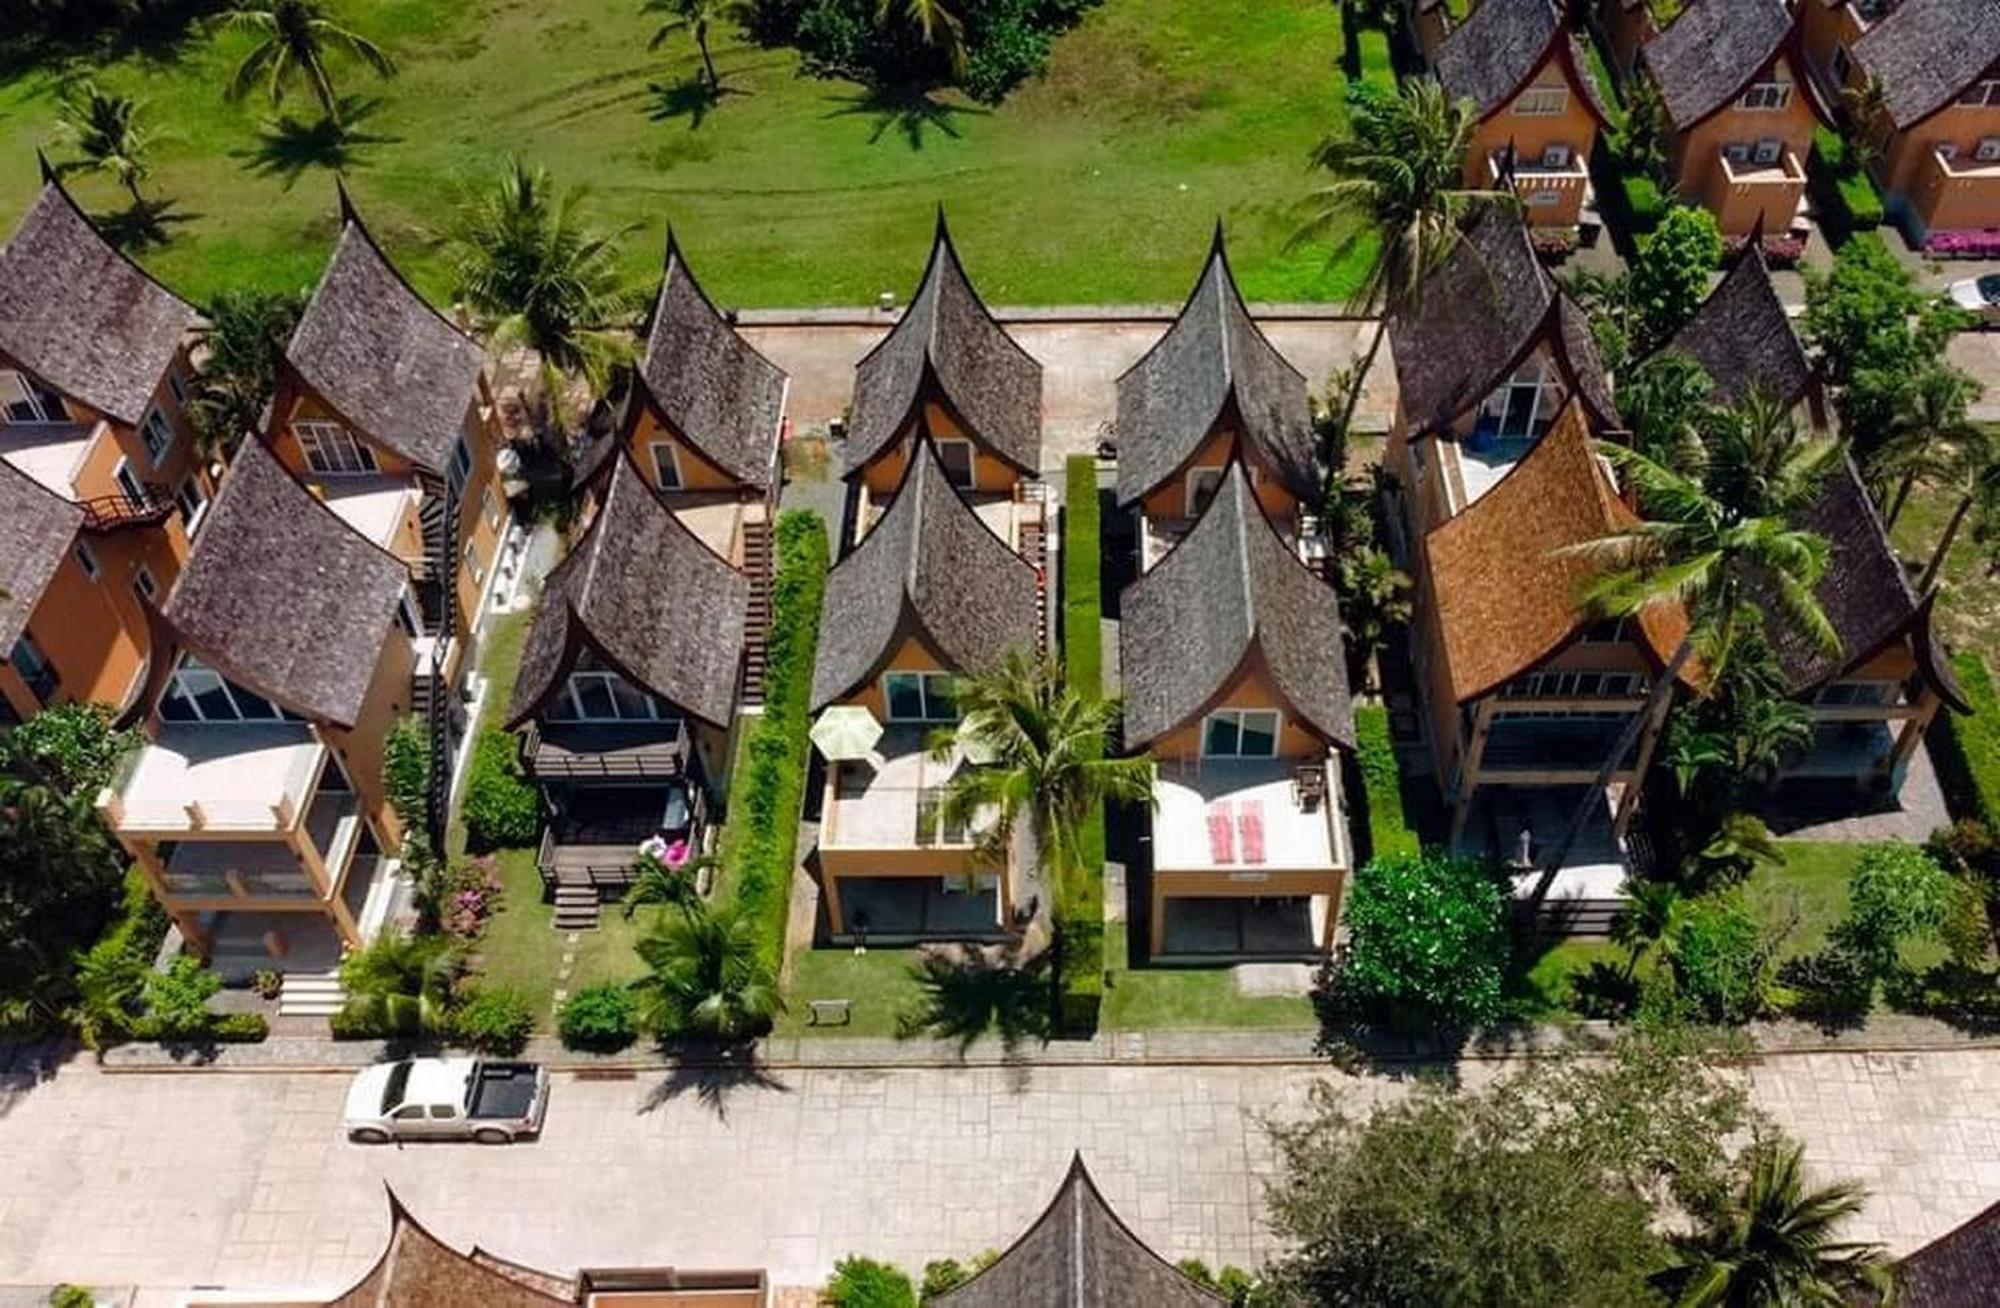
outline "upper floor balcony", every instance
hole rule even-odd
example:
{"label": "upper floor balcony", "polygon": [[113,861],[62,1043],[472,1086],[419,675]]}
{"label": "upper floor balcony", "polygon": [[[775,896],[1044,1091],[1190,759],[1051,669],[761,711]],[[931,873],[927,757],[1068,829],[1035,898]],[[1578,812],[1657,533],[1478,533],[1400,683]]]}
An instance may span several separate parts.
{"label": "upper floor balcony", "polygon": [[820,839],[823,849],[945,850],[947,860],[969,863],[984,822],[948,821],[946,800],[953,778],[966,761],[956,748],[940,760],[926,745],[931,728],[913,724],[891,725],[870,758],[829,763]]}
{"label": "upper floor balcony", "polygon": [[1746,234],[1761,223],[1766,233],[1781,235],[1793,229],[1804,204],[1806,173],[1795,152],[1780,142],[1770,141],[1747,146],[1733,145],[1718,148],[1706,199],[1724,234]]}
{"label": "upper floor balcony", "polygon": [[1237,882],[1252,884],[1270,880],[1274,873],[1328,873],[1353,867],[1353,855],[1336,760],[1328,756],[1316,759],[1280,758],[1205,758],[1189,763],[1159,763],[1153,787],[1153,849],[1157,868],[1222,873]]}
{"label": "upper floor balcony", "polygon": [[99,435],[109,431],[108,423],[100,419],[93,422],[58,421],[48,422],[0,421],[0,457],[42,486],[65,499],[77,499],[76,477],[81,473],[89,451]]}
{"label": "upper floor balcony", "polygon": [[129,757],[111,785],[99,794],[98,807],[110,827],[120,835],[144,840],[296,833],[311,811],[332,754],[311,724],[295,721],[222,723],[163,723],[155,739]]}
{"label": "upper floor balcony", "polygon": [[1930,150],[1911,183],[1910,204],[1926,235],[1948,232],[1987,231],[2000,227],[2000,161],[1968,157],[1947,145]]}
{"label": "upper floor balcony", "polygon": [[1577,225],[1590,198],[1590,178],[1584,161],[1568,146],[1557,145],[1534,157],[1504,149],[1493,151],[1488,157],[1488,182],[1494,189],[1511,189],[1519,200],[1528,225],[1539,227],[1568,227]]}

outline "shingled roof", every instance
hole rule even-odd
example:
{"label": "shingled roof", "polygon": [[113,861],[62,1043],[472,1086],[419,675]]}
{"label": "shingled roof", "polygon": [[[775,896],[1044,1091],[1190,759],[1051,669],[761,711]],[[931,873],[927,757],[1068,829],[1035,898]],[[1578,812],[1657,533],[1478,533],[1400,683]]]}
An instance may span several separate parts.
{"label": "shingled roof", "polygon": [[951,668],[971,673],[991,665],[1010,647],[1034,648],[1039,638],[1034,568],[989,529],[950,485],[929,438],[921,438],[892,502],[857,548],[832,569],[827,580],[812,700],[814,710],[848,695],[873,677],[906,637],[919,637]]}
{"label": "shingled roof", "polygon": [[964,271],[940,211],[929,261],[916,293],[894,329],[857,364],[855,395],[845,453],[845,470],[851,474],[886,448],[901,430],[931,380],[941,398],[968,432],[999,458],[1023,472],[1035,473],[1040,460],[1042,372],[1040,364],[1023,350],[988,311]]}
{"label": "shingled roof", "polygon": [[[1454,702],[1476,700],[1546,660],[1579,635],[1593,620],[1581,598],[1598,565],[1565,549],[1603,537],[1633,520],[1600,465],[1580,406],[1572,401],[1530,452],[1487,493],[1429,532],[1423,542],[1442,642],[1445,669]],[[1673,617],[1662,614],[1642,616],[1640,624],[1657,659],[1665,664],[1679,635]]]}
{"label": "shingled roof", "polygon": [[1155,489],[1184,467],[1218,425],[1234,415],[1260,463],[1274,472],[1297,497],[1315,495],[1314,442],[1305,377],[1283,358],[1253,322],[1234,281],[1218,223],[1203,272],[1176,319],[1161,339],[1117,380],[1118,499],[1129,504]]}
{"label": "shingled roof", "polygon": [[962,1285],[936,1298],[939,1308],[1020,1308],[1127,1308],[1130,1304],[1156,1308],[1213,1308],[1227,1301],[1190,1280],[1151,1249],[1118,1216],[1095,1185],[1079,1154],[1075,1156],[1060,1188],[1040,1217],[994,1262]]}
{"label": "shingled roof", "polygon": [[553,1295],[531,1285],[524,1277],[510,1276],[446,1245],[418,1222],[390,1190],[390,1235],[378,1260],[353,1287],[326,1303],[326,1308],[437,1308],[447,1305],[478,1305],[482,1308],[543,1308],[576,1303],[575,1295]]}
{"label": "shingled roof", "polygon": [[85,516],[81,507],[51,491],[0,458],[0,659],[8,656],[72,544]]}
{"label": "shingled roof", "polygon": [[480,347],[439,314],[404,280],[366,230],[342,190],[342,230],[332,258],[305,309],[285,354],[297,376],[362,434],[428,472],[443,475],[477,394],[484,359]]}
{"label": "shingled roof", "polygon": [[1526,231],[1517,218],[1494,209],[1475,220],[1445,263],[1426,280],[1420,300],[1391,313],[1388,327],[1402,407],[1414,430],[1443,429],[1487,397],[1521,362],[1539,341],[1549,344],[1564,375],[1600,421],[1610,422],[1613,411],[1609,387],[1584,315],[1555,286],[1534,255]]}
{"label": "shingled roof", "polygon": [[653,494],[629,459],[617,455],[602,505],[585,536],[547,579],[526,645],[509,712],[510,728],[530,718],[563,683],[579,651],[592,649],[630,682],[714,726],[727,727],[734,709],[750,584],[744,575],[710,550]]}
{"label": "shingled roof", "polygon": [[1830,563],[1814,594],[1841,641],[1840,652],[1830,655],[1817,648],[1784,616],[1773,598],[1765,598],[1766,633],[1793,695],[1804,695],[1864,662],[1891,643],[1908,636],[1912,641],[1920,673],[1951,707],[1963,713],[1971,710],[1930,630],[1933,600],[1915,595],[1881,521],[1850,460],[1844,460],[1815,504],[1798,518],[1795,525],[1823,536],[1831,547]]}
{"label": "shingled roof", "polygon": [[359,534],[297,482],[261,441],[244,441],[204,519],[187,564],[163,606],[165,620],[181,639],[221,674],[299,714],[344,727],[355,725],[410,576],[406,565]]}
{"label": "shingled roof", "polygon": [[[1670,120],[1677,129],[1686,130],[1714,114],[1738,96],[1747,84],[1780,53],[1793,32],[1794,19],[1783,0],[1693,0],[1666,29],[1642,48],[1641,56],[1659,91]],[[1794,93],[1809,94],[1808,87],[1797,86]]]}
{"label": "shingled roof", "polygon": [[1895,1269],[1899,1308],[1991,1308],[1995,1286],[2000,1286],[2000,1203],[1995,1203],[1960,1225],[1901,1259]]}
{"label": "shingled roof", "polygon": [[0,254],[0,351],[47,385],[129,426],[139,423],[183,341],[200,321],[196,311],[108,244],[51,174]]}
{"label": "shingled roof", "polygon": [[1685,354],[1701,365],[1715,384],[1717,398],[1734,404],[1759,387],[1786,404],[1796,403],[1812,390],[1815,379],[1810,363],[1779,298],[1756,242],[1749,242],[1727,273],[1665,347]]}
{"label": "shingled roof", "polygon": [[1853,44],[1852,55],[1865,72],[1881,81],[1889,114],[1897,130],[1908,129],[1950,103],[2000,59],[2000,0],[1905,0],[1876,22]]}
{"label": "shingled roof", "polygon": [[1571,34],[1564,28],[1555,0],[1486,0],[1438,46],[1433,59],[1434,73],[1451,101],[1469,100],[1482,121],[1506,107],[1551,57],[1563,60],[1571,83],[1577,88],[1587,111],[1603,126],[1605,117],[1596,86]]}
{"label": "shingled roof", "polygon": [[1199,520],[1162,560],[1127,588],[1121,601],[1125,740],[1135,750],[1193,719],[1250,663],[1267,675],[1296,718],[1323,738],[1354,747],[1352,708],[1345,674],[1344,633],[1334,591],[1312,575],[1279,536],[1259,508],[1240,462],[1232,460],[1212,501]]}
{"label": "shingled roof", "polygon": [[740,337],[698,284],[670,228],[664,274],[638,368],[638,383],[667,424],[693,447],[736,480],[753,487],[767,488],[774,476],[787,381],[785,373]]}

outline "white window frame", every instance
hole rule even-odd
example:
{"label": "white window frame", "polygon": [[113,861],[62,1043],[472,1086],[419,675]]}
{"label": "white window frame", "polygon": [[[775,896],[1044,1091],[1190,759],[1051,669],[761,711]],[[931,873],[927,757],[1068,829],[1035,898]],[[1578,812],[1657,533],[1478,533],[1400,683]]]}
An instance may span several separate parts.
{"label": "white window frame", "polygon": [[[245,716],[236,698],[239,689],[248,689],[235,687],[221,673],[192,656],[185,653],[177,663],[161,693],[160,706],[177,695],[193,710],[194,717],[167,719],[179,723],[223,724],[258,723],[301,720],[274,700],[258,694],[272,710],[273,717]],[[211,716],[201,703],[201,696],[209,693],[213,688],[194,689],[204,676],[213,678],[221,690],[230,710],[228,715]]]}
{"label": "white window frame", "polygon": [[1975,150],[1975,160],[1982,163],[2000,162],[2000,136],[1987,136],[1980,139]]}
{"label": "white window frame", "polygon": [[654,465],[656,483],[661,491],[676,491],[685,488],[681,470],[676,443],[667,439],[651,442],[650,449]]}
{"label": "white window frame", "polygon": [[132,469],[129,460],[121,456],[114,466],[113,478],[120,490],[135,509],[143,506],[146,501],[145,486],[138,479]]}
{"label": "white window frame", "polygon": [[1220,489],[1225,470],[1222,466],[1198,465],[1188,469],[1185,480],[1185,516],[1190,519],[1200,518],[1207,505],[1202,503],[1204,487],[1207,500],[1211,502]]}
{"label": "white window frame", "polygon": [[[673,720],[675,715],[653,695],[630,683],[614,671],[603,669],[574,669],[569,674],[560,692],[560,699],[568,705],[569,716],[560,720],[594,723]],[[614,709],[610,715],[595,714],[586,710],[585,687],[600,688]],[[638,696],[646,707],[644,715],[626,715],[616,710],[619,703],[618,691],[621,687]]]}
{"label": "white window frame", "polygon": [[139,435],[151,461],[156,467],[173,447],[177,435],[163,412],[156,404],[146,410],[139,426]]}
{"label": "white window frame", "polygon": [[[1283,720],[1282,712],[1274,708],[1219,708],[1206,715],[1202,722],[1200,747],[1203,758],[1270,759],[1279,757]],[[1271,746],[1269,753],[1245,753],[1242,748],[1245,724],[1253,719],[1269,721]],[[1229,752],[1212,751],[1210,733],[1212,723],[1225,719],[1232,720],[1237,736],[1236,750]]]}
{"label": "white window frame", "polygon": [[1558,116],[1566,111],[1568,104],[1568,89],[1562,86],[1532,85],[1523,89],[1514,101],[1512,111],[1515,116],[1530,117],[1543,117]]}
{"label": "white window frame", "polygon": [[343,424],[334,421],[309,419],[293,422],[293,432],[308,469],[314,476],[360,476],[378,473],[379,466],[372,449]]}
{"label": "white window frame", "polygon": [[[190,540],[194,539],[204,519],[210,504],[209,498],[202,488],[196,475],[190,471],[174,492],[175,503],[182,516],[185,532]],[[190,498],[195,505],[189,509]]]}
{"label": "white window frame", "polygon": [[1745,111],[1762,112],[1780,111],[1788,107],[1793,88],[1788,81],[1770,80],[1750,83],[1736,102]]}
{"label": "white window frame", "polygon": [[101,569],[98,561],[85,540],[79,537],[74,543],[74,552],[78,565],[88,579],[94,583],[100,579]]}
{"label": "white window frame", "polygon": [[468,538],[462,552],[462,563],[475,584],[483,584],[485,577],[485,565],[479,554],[476,541]]}
{"label": "white window frame", "polygon": [[[883,673],[880,680],[885,719],[892,722],[949,722],[957,720],[957,708],[947,689],[954,678],[952,673],[930,670],[891,670]],[[910,678],[916,681],[918,695],[923,707],[919,716],[900,715],[895,709],[895,698],[890,689],[891,681],[897,678]],[[946,714],[933,710],[933,697],[941,699],[951,706],[951,714]],[[942,689],[933,691],[933,682],[941,683]]]}
{"label": "white window frame", "polygon": [[469,443],[461,433],[454,445],[448,468],[448,479],[454,496],[461,496],[473,470],[473,458]]}
{"label": "white window frame", "polygon": [[[977,482],[977,453],[969,439],[955,437],[934,438],[940,466],[945,471],[948,483],[958,489],[965,491],[974,490]],[[946,447],[965,450],[963,480],[959,479],[953,464],[945,456]]]}
{"label": "white window frame", "polygon": [[142,563],[135,570],[132,582],[135,593],[142,599],[149,602],[157,602],[158,590],[157,581],[150,569]]}
{"label": "white window frame", "polygon": [[[39,388],[25,373],[12,369],[0,369],[0,413],[6,413],[7,422],[19,425],[52,425],[68,421],[67,411],[61,406],[60,399],[44,388]],[[32,416],[22,417],[7,412],[8,405],[23,404]],[[53,412],[45,402],[45,398],[58,398]]]}

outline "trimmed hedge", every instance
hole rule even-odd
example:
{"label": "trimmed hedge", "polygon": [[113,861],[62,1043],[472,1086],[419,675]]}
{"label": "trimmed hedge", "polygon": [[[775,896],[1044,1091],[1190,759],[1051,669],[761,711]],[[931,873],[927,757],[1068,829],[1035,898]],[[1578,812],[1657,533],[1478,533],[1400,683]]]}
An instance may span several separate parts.
{"label": "trimmed hedge", "polygon": [[732,844],[735,904],[756,929],[760,961],[776,975],[783,960],[799,821],[810,760],[810,701],[818,632],[829,557],[828,540],[823,520],[814,512],[792,509],[778,519],[776,535],[776,563],[768,644],[764,712],[751,729],[740,776],[732,779],[730,825],[737,831]]}
{"label": "trimmed hedge", "polygon": [[[1101,559],[1101,526],[1095,458],[1077,454],[1066,460],[1062,558],[1063,652],[1066,683],[1081,696],[1096,699],[1103,694]],[[1058,1013],[1063,1030],[1094,1030],[1102,1000],[1104,971],[1103,912],[1106,835],[1102,807],[1084,824],[1079,840],[1083,866],[1057,886],[1056,923],[1059,942]]]}
{"label": "trimmed hedge", "polygon": [[1388,711],[1383,705],[1359,705],[1354,711],[1357,740],[1357,765],[1362,780],[1369,841],[1368,858],[1380,858],[1417,852],[1422,842],[1408,822],[1403,808],[1400,773],[1391,740]]}
{"label": "trimmed hedge", "polygon": [[1814,129],[1812,159],[1813,170],[1823,174],[1822,185],[1818,187],[1819,197],[1835,206],[1849,231],[1866,231],[1879,227],[1886,219],[1883,196],[1873,179],[1857,158],[1850,142],[1832,129],[1822,125]]}
{"label": "trimmed hedge", "polygon": [[536,787],[526,779],[520,759],[520,744],[515,736],[494,726],[480,732],[467,778],[462,812],[468,850],[478,853],[505,847],[534,846],[541,833],[542,817],[540,797]]}
{"label": "trimmed hedge", "polygon": [[1382,28],[1364,27],[1359,29],[1355,36],[1362,82],[1386,93],[1393,93],[1398,85],[1393,63],[1389,36]]}
{"label": "trimmed hedge", "polygon": [[1626,171],[1620,175],[1619,181],[1629,226],[1634,235],[1647,233],[1657,226],[1670,204],[1657,185],[1650,177]]}
{"label": "trimmed hedge", "polygon": [[1953,669],[1974,714],[1962,717],[1947,709],[1935,715],[1928,738],[1934,764],[1952,816],[1975,819],[1991,826],[2000,818],[2000,698],[1987,665],[1976,654],[1962,653],[1953,658]]}

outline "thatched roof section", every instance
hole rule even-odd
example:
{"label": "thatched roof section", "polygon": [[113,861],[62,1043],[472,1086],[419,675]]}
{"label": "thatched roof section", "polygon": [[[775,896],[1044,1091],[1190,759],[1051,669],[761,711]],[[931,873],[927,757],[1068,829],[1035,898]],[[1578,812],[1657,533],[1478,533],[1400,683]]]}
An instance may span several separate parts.
{"label": "thatched roof section", "polygon": [[1484,0],[1462,24],[1449,33],[1434,54],[1433,65],[1439,84],[1451,101],[1470,101],[1481,122],[1504,109],[1529,83],[1550,58],[1560,59],[1586,110],[1603,126],[1606,120],[1598,89],[1571,35],[1564,27],[1556,0]]}
{"label": "thatched roof section", "polygon": [[1898,130],[1908,129],[1953,102],[1970,84],[1986,75],[2000,59],[2000,0],[1902,0],[1853,43],[1852,56],[1867,74],[1880,79],[1891,119]]}
{"label": "thatched roof section", "polygon": [[1346,678],[1344,633],[1334,592],[1311,573],[1282,540],[1259,508],[1240,461],[1232,461],[1212,502],[1184,538],[1150,570],[1127,588],[1121,601],[1125,743],[1135,750],[1197,718],[1245,667],[1263,671],[1299,721],[1326,740],[1354,747],[1353,713]]}
{"label": "thatched roof section", "polygon": [[53,388],[124,424],[138,425],[180,347],[199,322],[198,312],[108,244],[51,173],[0,254],[0,352]]}
{"label": "thatched roof section", "polygon": [[1251,318],[1234,281],[1218,223],[1204,270],[1174,323],[1152,348],[1117,379],[1118,499],[1128,504],[1146,495],[1180,471],[1219,425],[1234,420],[1263,466],[1270,469],[1294,495],[1309,499],[1317,493],[1314,439],[1305,377],[1278,353]]}
{"label": "thatched roof section", "polygon": [[1119,1218],[1095,1185],[1078,1154],[1048,1208],[996,1261],[965,1283],[933,1300],[938,1308],[1134,1308],[1215,1308],[1227,1301],[1191,1281],[1150,1248]]}
{"label": "thatched roof section", "polygon": [[342,190],[342,230],[332,258],[305,309],[284,357],[296,375],[363,435],[432,474],[443,475],[477,396],[483,364],[482,349],[431,307],[401,276],[361,223]]}
{"label": "thatched roof section", "polygon": [[[1641,50],[1642,63],[1654,80],[1673,126],[1684,132],[1728,105],[1780,53],[1792,35],[1794,20],[1783,0],[1693,0],[1670,25]],[[1807,86],[1795,86],[1795,94],[1810,94]]]}
{"label": "thatched roof section", "polygon": [[182,641],[222,675],[301,715],[344,727],[355,725],[410,576],[406,565],[356,532],[294,479],[260,440],[245,440],[206,515],[187,564],[163,606],[163,616]]}
{"label": "thatched roof section", "polygon": [[1805,398],[1814,385],[1814,372],[1772,283],[1760,249],[1748,242],[1727,273],[1665,347],[1686,354],[1707,371],[1722,402],[1734,404],[1759,387],[1789,405]]}
{"label": "thatched roof section", "polygon": [[1017,344],[986,308],[963,269],[940,211],[929,261],[916,293],[894,329],[857,364],[855,395],[845,450],[845,471],[851,474],[888,447],[931,386],[967,431],[993,454],[1025,474],[1037,472],[1040,460],[1042,375],[1040,364]]}
{"label": "thatched roof section", "polygon": [[931,441],[920,437],[892,503],[858,546],[832,569],[827,579],[812,699],[813,710],[848,696],[872,678],[907,637],[919,637],[953,670],[972,673],[993,665],[1009,648],[1035,649],[1039,635],[1034,568],[989,529],[949,483]]}
{"label": "thatched roof section", "polygon": [[525,647],[508,714],[510,728],[526,721],[563,684],[580,651],[591,648],[629,682],[709,724],[726,729],[733,715],[742,659],[742,640],[750,587],[746,577],[703,544],[651,490],[627,457],[617,456],[600,510],[582,540],[548,576]]}
{"label": "thatched roof section", "polygon": [[389,1190],[390,1236],[377,1263],[350,1289],[328,1302],[325,1308],[456,1308],[461,1305],[482,1308],[547,1308],[551,1305],[574,1305],[575,1295],[555,1295],[530,1283],[526,1277],[506,1274],[450,1247],[421,1225]]}
{"label": "thatched roof section", "polygon": [[85,516],[81,507],[51,491],[0,458],[0,658],[6,658],[27,625],[41,597],[68,553]]}
{"label": "thatched roof section", "polygon": [[769,486],[776,470],[780,424],[786,393],[786,374],[743,339],[702,290],[670,229],[662,284],[653,309],[638,370],[638,383],[668,425],[704,456],[742,484],[762,489]]}

